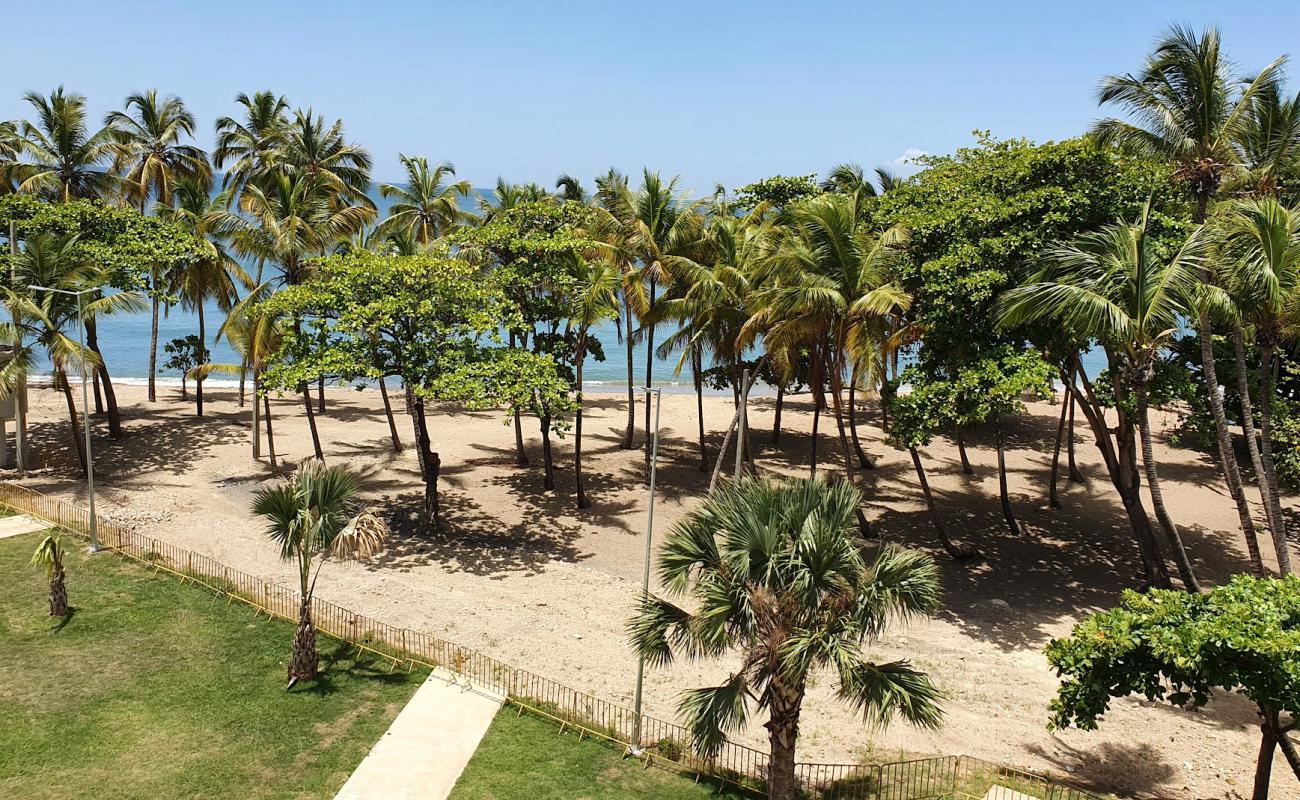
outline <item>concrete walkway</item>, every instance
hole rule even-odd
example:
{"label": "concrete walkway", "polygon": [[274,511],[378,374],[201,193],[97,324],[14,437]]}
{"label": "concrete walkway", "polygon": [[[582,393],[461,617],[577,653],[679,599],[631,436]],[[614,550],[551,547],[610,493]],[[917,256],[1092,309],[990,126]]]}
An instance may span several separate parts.
{"label": "concrete walkway", "polygon": [[464,681],[453,682],[450,673],[438,668],[424,682],[338,793],[335,800],[441,800],[447,797],[503,702],[501,696],[476,686],[466,686]]}
{"label": "concrete walkway", "polygon": [[0,539],[50,529],[50,523],[22,514],[17,514],[11,516],[0,518]]}

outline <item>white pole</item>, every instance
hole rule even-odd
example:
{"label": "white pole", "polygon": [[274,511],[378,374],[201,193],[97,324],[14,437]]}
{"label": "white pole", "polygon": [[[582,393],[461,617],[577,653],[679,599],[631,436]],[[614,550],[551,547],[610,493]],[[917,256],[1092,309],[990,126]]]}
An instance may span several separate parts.
{"label": "white pole", "polygon": [[95,508],[94,476],[93,459],[91,447],[90,418],[88,402],[88,374],[84,340],[85,321],[82,298],[85,292],[78,292],[77,298],[79,317],[79,346],[81,353],[81,362],[83,406],[82,410],[83,416],[87,479],[89,503],[89,533],[91,541],[89,551],[93,553],[101,550],[97,534],[97,524]]}
{"label": "white pole", "polygon": [[[646,387],[644,391],[649,402],[649,395],[655,395],[655,417],[652,437],[645,555],[642,588],[642,597],[649,596],[650,567],[652,555],[652,548],[657,457],[660,422],[660,412],[662,401],[661,389]],[[641,741],[643,685],[644,681],[645,655],[639,652],[634,701],[634,727],[630,753],[637,756],[642,752]]]}

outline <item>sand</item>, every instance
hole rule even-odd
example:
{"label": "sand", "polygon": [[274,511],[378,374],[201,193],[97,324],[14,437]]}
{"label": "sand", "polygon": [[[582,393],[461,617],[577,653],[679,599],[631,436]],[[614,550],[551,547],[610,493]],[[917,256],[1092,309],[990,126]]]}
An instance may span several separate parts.
{"label": "sand", "polygon": [[[932,620],[892,630],[871,651],[881,659],[908,658],[931,673],[948,696],[946,725],[936,733],[898,724],[883,732],[869,730],[833,697],[833,677],[821,674],[812,683],[803,719],[799,759],[825,762],[963,753],[1026,768],[1057,771],[1084,785],[1124,795],[1185,798],[1248,795],[1258,738],[1255,715],[1247,700],[1225,695],[1200,713],[1126,700],[1116,702],[1098,732],[1048,732],[1046,706],[1057,684],[1041,649],[1088,612],[1113,605],[1122,589],[1138,584],[1138,554],[1095,448],[1080,427],[1077,450],[1086,484],[1062,483],[1062,511],[1046,506],[1047,470],[1059,406],[1037,402],[1007,428],[1011,494],[1025,531],[1012,536],[1001,518],[991,431],[968,436],[975,475],[962,475],[953,442],[939,437],[923,451],[943,517],[955,535],[983,550],[983,560],[963,566],[946,558],[930,530],[907,453],[891,448],[868,409],[863,442],[879,466],[859,474],[870,500],[870,515],[884,537],[932,551],[942,568],[947,608]],[[364,614],[437,634],[612,701],[631,705],[635,663],[624,634],[643,566],[646,501],[644,454],[619,448],[627,401],[618,393],[588,394],[584,466],[594,507],[577,512],[573,498],[571,439],[557,442],[557,490],[544,493],[536,423],[524,420],[532,468],[514,465],[513,432],[502,413],[432,408],[430,429],[443,463],[443,527],[430,534],[408,519],[419,508],[419,476],[413,451],[394,454],[377,392],[339,388],[328,391],[326,412],[318,417],[327,461],[359,472],[367,498],[394,509],[395,533],[386,551],[369,564],[328,564],[320,579],[319,595]],[[119,386],[126,435],[114,442],[98,417],[95,445],[100,512],[152,536],[211,555],[235,568],[293,582],[249,510],[252,492],[276,476],[266,462],[251,459],[249,408],[239,408],[232,389],[210,389],[204,419],[169,386],[149,405],[143,387]],[[1247,564],[1232,504],[1206,455],[1158,444],[1167,500],[1203,580],[1219,583]],[[694,395],[664,395],[656,524],[661,533],[699,500],[709,478],[699,470]],[[23,481],[34,488],[85,503],[84,482],[76,477],[63,398],[46,388],[31,397],[31,458],[40,466]],[[806,475],[812,412],[806,395],[787,402],[779,448],[771,446],[772,397],[755,398],[750,415],[762,472]],[[648,673],[646,711],[672,720],[679,690],[724,678],[731,663],[705,661]],[[273,401],[277,454],[289,465],[311,454],[301,403],[285,398]],[[708,397],[704,407],[711,454],[732,414],[729,398]],[[819,448],[823,469],[835,469],[839,451],[823,424]],[[1279,797],[1296,786],[1280,755],[1273,780]],[[764,747],[764,730],[755,724],[737,739]],[[398,414],[399,433],[410,444],[410,421]]]}

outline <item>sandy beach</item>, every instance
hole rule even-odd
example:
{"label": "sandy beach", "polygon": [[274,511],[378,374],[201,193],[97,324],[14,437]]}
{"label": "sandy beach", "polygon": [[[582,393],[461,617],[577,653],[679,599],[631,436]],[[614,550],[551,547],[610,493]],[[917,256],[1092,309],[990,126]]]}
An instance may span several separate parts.
{"label": "sandy beach", "polygon": [[[870,730],[834,699],[831,675],[818,676],[805,703],[800,761],[892,760],[923,754],[967,754],[1022,767],[1062,771],[1086,786],[1125,795],[1189,798],[1247,794],[1259,738],[1253,707],[1241,697],[1220,697],[1202,713],[1131,701],[1118,701],[1098,732],[1048,732],[1046,706],[1056,687],[1041,648],[1088,612],[1112,605],[1122,589],[1138,584],[1137,552],[1113,489],[1084,428],[1077,430],[1077,453],[1086,484],[1061,483],[1063,510],[1047,508],[1046,485],[1058,407],[1044,401],[1007,425],[1010,490],[1025,531],[1013,536],[1002,520],[991,431],[973,431],[967,439],[976,474],[963,476],[952,441],[938,438],[923,451],[944,520],[956,537],[981,549],[983,560],[959,565],[945,556],[927,522],[909,457],[888,443],[873,407],[865,409],[864,444],[878,467],[857,473],[881,536],[932,552],[942,568],[947,607],[932,621],[892,630],[873,650],[881,659],[908,658],[931,673],[948,696],[946,725],[936,733],[896,725],[884,732]],[[320,596],[380,619],[429,631],[610,700],[631,704],[635,663],[623,633],[642,571],[646,502],[644,454],[618,449],[626,410],[624,395],[587,393],[583,464],[593,507],[579,512],[574,504],[571,438],[557,442],[557,490],[544,493],[536,421],[524,420],[532,467],[515,466],[512,432],[502,412],[433,407],[428,423],[443,464],[441,527],[431,532],[418,525],[419,474],[413,450],[394,454],[377,391],[334,388],[318,421],[327,462],[346,465],[361,476],[367,499],[390,508],[394,533],[387,549],[370,564],[328,564],[320,579]],[[292,580],[248,508],[254,490],[277,477],[265,459],[251,459],[251,413],[229,388],[209,388],[204,419],[175,387],[160,388],[159,403],[146,403],[144,386],[118,386],[125,431],[120,440],[110,439],[105,418],[95,417],[99,511],[151,536],[202,552],[243,571]],[[1203,581],[1218,583],[1247,564],[1232,502],[1207,455],[1162,444],[1158,448],[1167,502],[1184,530],[1189,551]],[[699,468],[694,395],[664,394],[655,528],[661,533],[699,500],[709,479]],[[85,503],[85,483],[77,477],[63,397],[48,388],[33,388],[31,402],[29,487]],[[779,447],[772,446],[773,398],[754,398],[750,414],[759,470],[772,474],[807,474],[812,414],[807,395],[787,401]],[[674,719],[677,691],[721,679],[731,664],[706,661],[648,673],[647,712]],[[277,456],[289,467],[311,453],[301,402],[283,397],[273,401]],[[714,454],[733,411],[728,397],[705,397],[705,422]],[[820,469],[838,470],[840,452],[823,419]],[[763,746],[765,731],[756,724],[738,739]],[[1275,786],[1289,786],[1285,760],[1276,759]],[[403,444],[411,442],[409,420],[397,415]]]}

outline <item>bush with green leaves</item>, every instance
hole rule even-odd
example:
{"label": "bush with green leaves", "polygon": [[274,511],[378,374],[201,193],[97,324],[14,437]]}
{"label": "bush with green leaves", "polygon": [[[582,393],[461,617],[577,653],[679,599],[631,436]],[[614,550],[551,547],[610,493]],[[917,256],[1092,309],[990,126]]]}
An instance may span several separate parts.
{"label": "bush with green leaves", "polygon": [[1118,607],[1092,615],[1074,627],[1070,636],[1052,641],[1045,651],[1050,664],[1064,680],[1050,706],[1050,727],[1095,730],[1114,699],[1134,695],[1178,706],[1198,708],[1209,704],[1219,690],[1239,694],[1254,702],[1260,715],[1261,745],[1256,771],[1254,800],[1266,798],[1274,753],[1280,747],[1300,780],[1300,760],[1287,736],[1300,725],[1300,577],[1262,578],[1238,575],[1227,584],[1200,594],[1158,589],[1145,594],[1126,590]]}

